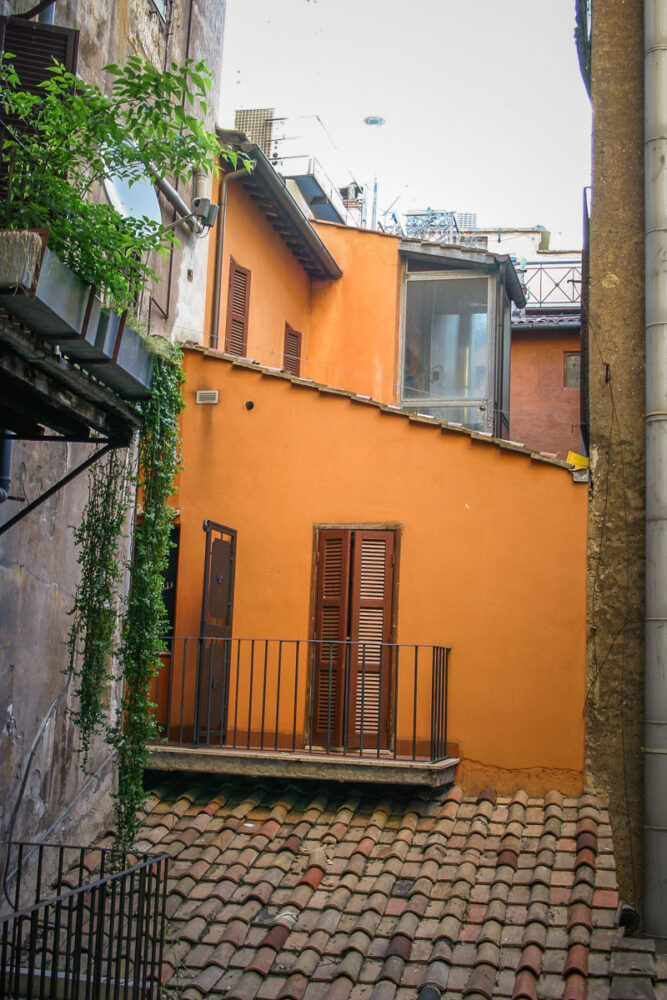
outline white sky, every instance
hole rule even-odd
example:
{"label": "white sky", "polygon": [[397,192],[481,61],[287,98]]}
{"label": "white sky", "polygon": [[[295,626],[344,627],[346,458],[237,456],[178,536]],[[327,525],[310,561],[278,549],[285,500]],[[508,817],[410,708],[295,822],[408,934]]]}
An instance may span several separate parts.
{"label": "white sky", "polygon": [[[544,226],[552,232],[552,248],[575,249],[581,246],[582,187],[590,182],[590,107],[579,72],[574,41],[574,3],[570,0],[228,0],[223,55],[223,72],[219,124],[232,128],[235,108],[275,107],[279,113],[297,116],[318,114],[333,138],[343,162],[362,184],[378,176],[380,212],[400,195],[396,209],[433,208],[477,212],[479,226]],[[368,128],[362,119],[371,113],[387,120],[382,128]],[[346,178],[322,157],[324,167],[336,183],[343,184]]]}

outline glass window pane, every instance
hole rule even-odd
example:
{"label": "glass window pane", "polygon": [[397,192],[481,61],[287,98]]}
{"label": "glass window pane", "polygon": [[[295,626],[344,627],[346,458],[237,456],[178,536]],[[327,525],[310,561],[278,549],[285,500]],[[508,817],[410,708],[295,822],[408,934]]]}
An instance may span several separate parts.
{"label": "glass window pane", "polygon": [[485,411],[479,406],[465,406],[455,407],[449,406],[425,405],[418,407],[418,413],[435,417],[436,419],[460,424],[471,430],[485,431]]}
{"label": "glass window pane", "polygon": [[487,380],[488,290],[488,279],[484,277],[470,278],[440,278],[407,282],[403,395],[405,399],[460,399],[486,397]]}

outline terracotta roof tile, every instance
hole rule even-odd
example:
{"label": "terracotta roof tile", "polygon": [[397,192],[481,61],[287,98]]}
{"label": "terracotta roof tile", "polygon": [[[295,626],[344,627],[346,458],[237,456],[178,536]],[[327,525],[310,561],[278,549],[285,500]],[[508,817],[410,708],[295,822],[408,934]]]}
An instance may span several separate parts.
{"label": "terracotta roof tile", "polygon": [[507,798],[488,790],[473,798],[458,788],[407,795],[365,788],[362,793],[345,786],[258,787],[239,778],[222,785],[212,777],[190,787],[185,777],[175,777],[152,791],[141,836],[149,845],[158,844],[173,858],[167,901],[169,928],[163,963],[166,988],[180,983],[181,997],[241,1000],[386,1000],[462,1000],[532,1000],[579,999],[582,982],[590,1000],[608,1000],[613,985],[617,995],[628,978],[640,992],[651,978],[618,955],[617,890],[605,806],[589,794],[574,800],[553,792],[541,799],[519,792]]}

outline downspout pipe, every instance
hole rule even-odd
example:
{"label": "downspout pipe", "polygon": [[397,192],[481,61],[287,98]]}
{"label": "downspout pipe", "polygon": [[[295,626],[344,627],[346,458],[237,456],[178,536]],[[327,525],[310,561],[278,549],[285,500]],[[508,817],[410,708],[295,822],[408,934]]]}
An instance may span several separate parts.
{"label": "downspout pipe", "polygon": [[216,239],[216,248],[211,323],[209,341],[211,347],[217,350],[218,346],[221,302],[222,296],[223,253],[226,217],[227,191],[230,182],[243,176],[248,176],[248,171],[245,167],[229,173],[220,174],[219,191],[218,201],[219,209]]}
{"label": "downspout pipe", "polygon": [[667,250],[667,176],[664,165],[667,160],[667,6],[663,0],[645,0],[644,19],[645,148],[644,152],[645,202],[646,492],[645,705],[644,754],[645,805],[644,850],[645,885],[644,892],[644,932],[655,939],[658,951],[667,952],[667,427],[667,283],[664,261]]}
{"label": "downspout pipe", "polygon": [[192,210],[186,203],[172,185],[165,179],[156,174],[154,178],[155,185],[169,202],[180,214],[183,218],[176,220],[178,223],[183,222],[196,234],[201,233],[203,228],[200,222],[192,216]]}
{"label": "downspout pipe", "polygon": [[12,460],[14,432],[10,431],[3,431],[0,437],[0,504],[6,502],[10,497]]}

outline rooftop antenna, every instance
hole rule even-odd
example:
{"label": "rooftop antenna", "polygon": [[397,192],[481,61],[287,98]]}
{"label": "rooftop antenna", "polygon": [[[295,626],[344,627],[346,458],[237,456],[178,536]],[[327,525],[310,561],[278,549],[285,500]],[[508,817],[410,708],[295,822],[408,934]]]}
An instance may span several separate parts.
{"label": "rooftop antenna", "polygon": [[[374,177],[372,211],[371,224],[370,228],[373,230],[377,230],[377,176],[375,173]],[[385,119],[377,115],[368,115],[363,120],[365,125],[372,127],[382,127],[385,123]]]}

